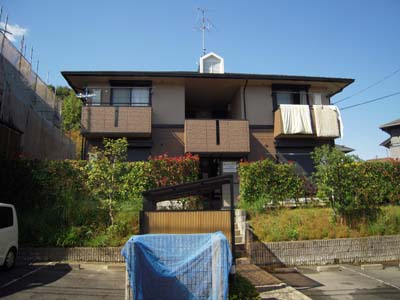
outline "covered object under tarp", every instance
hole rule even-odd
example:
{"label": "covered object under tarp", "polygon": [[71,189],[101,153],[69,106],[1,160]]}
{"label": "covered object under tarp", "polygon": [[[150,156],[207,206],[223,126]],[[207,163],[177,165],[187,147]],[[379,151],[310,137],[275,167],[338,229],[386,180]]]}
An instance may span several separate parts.
{"label": "covered object under tarp", "polygon": [[153,234],[132,236],[122,249],[122,254],[126,261],[127,270],[132,291],[132,299],[137,300],[157,299],[164,300],[183,299],[220,300],[228,298],[228,278],[232,263],[232,256],[227,238],[220,232],[206,234]]}

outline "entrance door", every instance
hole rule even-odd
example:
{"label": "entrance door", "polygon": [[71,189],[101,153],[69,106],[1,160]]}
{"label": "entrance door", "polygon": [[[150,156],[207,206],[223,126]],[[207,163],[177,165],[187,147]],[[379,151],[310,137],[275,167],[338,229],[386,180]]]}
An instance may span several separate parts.
{"label": "entrance door", "polygon": [[[238,160],[225,160],[221,161],[221,175],[225,175],[232,174],[234,179],[233,180],[234,204],[236,207],[237,203],[237,199],[239,195],[239,184],[237,171],[239,162]],[[227,184],[222,186],[222,196],[223,208],[229,209],[230,207],[230,186],[231,185]]]}

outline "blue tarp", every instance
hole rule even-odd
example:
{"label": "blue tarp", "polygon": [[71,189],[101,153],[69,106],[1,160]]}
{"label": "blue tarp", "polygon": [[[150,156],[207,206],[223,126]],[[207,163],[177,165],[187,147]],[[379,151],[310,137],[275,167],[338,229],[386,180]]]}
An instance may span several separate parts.
{"label": "blue tarp", "polygon": [[126,260],[127,269],[134,300],[147,300],[151,299],[166,300],[188,299],[215,300],[224,300],[228,298],[228,278],[232,262],[232,256],[228,241],[221,231],[209,234],[152,234],[132,236],[124,246],[121,253]]}

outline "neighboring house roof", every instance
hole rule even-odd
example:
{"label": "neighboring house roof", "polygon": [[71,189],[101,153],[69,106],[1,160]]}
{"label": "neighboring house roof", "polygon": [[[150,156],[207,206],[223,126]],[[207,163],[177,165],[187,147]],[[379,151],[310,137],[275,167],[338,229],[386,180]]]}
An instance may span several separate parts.
{"label": "neighboring house roof", "polygon": [[400,119],[395,119],[397,120],[394,120],[388,123],[384,124],[379,127],[381,129],[388,128],[396,126],[400,126]]}
{"label": "neighboring house roof", "polygon": [[391,137],[388,138],[381,143],[380,146],[383,146],[387,148],[390,148],[391,144]]}
{"label": "neighboring house roof", "polygon": [[343,152],[344,153],[349,153],[354,151],[355,149],[348,147],[343,145],[335,144],[335,148]]}
{"label": "neighboring house roof", "polygon": [[[391,135],[391,129],[394,127],[400,126],[400,119],[395,119],[397,120],[394,120],[385,124],[381,125],[379,128],[387,133]],[[379,145],[386,147],[386,148],[390,148],[391,144],[391,138],[389,138],[385,140]]]}
{"label": "neighboring house roof", "polygon": [[382,158],[369,159],[366,161],[375,162],[399,162],[399,159],[395,158],[387,157]]}
{"label": "neighboring house roof", "polygon": [[254,80],[270,80],[293,81],[297,81],[301,82],[308,81],[334,83],[341,83],[340,87],[338,86],[335,92],[331,94],[331,96],[337,93],[350,84],[354,82],[354,79],[344,78],[323,77],[307,76],[285,75],[260,74],[238,73],[202,73],[190,71],[62,71],[61,73],[70,85],[70,86],[81,91],[82,87],[78,86],[77,82],[73,82],[72,78],[95,77],[139,77],[158,78],[162,77],[171,78],[198,78],[231,79]]}

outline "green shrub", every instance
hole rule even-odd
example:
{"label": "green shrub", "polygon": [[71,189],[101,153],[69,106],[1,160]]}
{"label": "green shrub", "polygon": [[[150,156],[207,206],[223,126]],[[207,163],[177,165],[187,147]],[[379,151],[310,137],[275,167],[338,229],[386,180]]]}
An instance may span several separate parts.
{"label": "green shrub", "polygon": [[380,206],[385,202],[398,203],[400,196],[400,164],[388,162],[363,162],[355,156],[349,156],[334,148],[323,146],[314,150],[313,157],[316,166],[316,170],[313,177],[318,189],[317,196],[328,201],[333,211],[334,215],[339,217],[344,222],[352,226],[356,226],[361,220],[374,221],[379,216],[380,210]]}
{"label": "green shrub", "polygon": [[294,164],[278,164],[271,160],[267,159],[249,163],[245,161],[241,163],[238,171],[240,179],[240,204],[243,208],[255,211],[262,211],[269,204],[276,204],[288,199],[297,199],[300,197],[304,196],[304,186],[303,179],[299,176],[296,173]]}
{"label": "green shrub", "polygon": [[[139,220],[138,213],[142,208],[142,191],[161,186],[191,181],[198,178],[199,170],[198,157],[189,155],[173,158],[165,156],[155,158],[145,162],[124,162],[121,158],[117,163],[112,156],[116,155],[123,158],[125,151],[126,144],[124,140],[107,140],[108,145],[104,151],[98,151],[94,153],[98,160],[89,162],[68,160],[60,161],[0,160],[0,181],[2,188],[0,192],[0,198],[2,202],[14,204],[17,210],[19,223],[20,245],[25,246],[120,246],[133,234],[137,234],[139,230]],[[113,221],[110,225],[110,202],[112,210]],[[112,201],[108,202],[109,193],[112,193]],[[114,162],[114,168],[109,168]]]}

